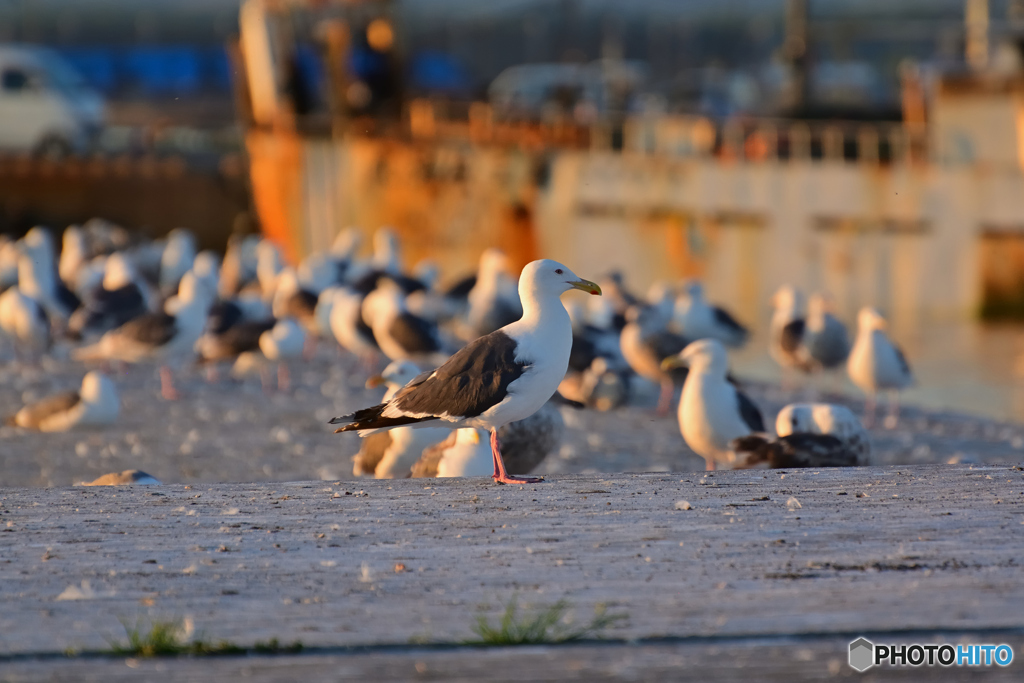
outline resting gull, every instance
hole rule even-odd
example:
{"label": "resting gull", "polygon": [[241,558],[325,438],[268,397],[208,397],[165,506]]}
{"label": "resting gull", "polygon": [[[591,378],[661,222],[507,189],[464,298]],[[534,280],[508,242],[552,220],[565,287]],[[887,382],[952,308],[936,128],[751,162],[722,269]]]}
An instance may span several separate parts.
{"label": "resting gull", "polygon": [[120,405],[117,391],[112,381],[100,371],[91,371],[85,375],[79,391],[73,391],[56,394],[22,408],[10,419],[10,423],[23,428],[47,432],[66,431],[77,426],[97,426],[112,424],[119,415]]}
{"label": "resting gull", "polygon": [[867,425],[873,424],[875,415],[877,391],[884,390],[890,391],[890,412],[885,425],[891,428],[897,424],[899,411],[899,391],[913,383],[912,372],[902,352],[886,335],[886,320],[872,307],[863,307],[858,314],[858,333],[846,367],[851,381],[868,395],[865,411]]}
{"label": "resting gull", "polygon": [[148,474],[140,470],[126,470],[119,473],[112,473],[106,474],[90,482],[81,482],[76,485],[80,486],[106,486],[129,485],[161,485],[160,481]]}
{"label": "resting gull", "polygon": [[492,476],[498,483],[515,484],[533,483],[541,480],[509,476],[502,459],[498,431],[504,425],[531,416],[553,395],[566,372],[572,341],[571,320],[559,298],[562,292],[577,289],[596,295],[602,292],[596,284],[580,278],[562,264],[546,259],[532,262],[523,269],[518,287],[524,313],[520,320],[470,343],[435,371],[422,374],[385,403],[330,420],[332,424],[344,424],[337,431],[357,431],[365,433],[410,424],[424,424],[451,428],[474,427],[490,430],[494,470]]}
{"label": "resting gull", "polygon": [[377,368],[380,351],[371,327],[365,321],[362,313],[363,297],[352,289],[341,288],[335,292],[330,314],[330,329],[339,345],[356,356],[366,368]]}
{"label": "resting gull", "polygon": [[735,440],[732,447],[742,456],[746,456],[746,466],[766,464],[772,468],[862,466],[870,464],[870,442],[867,432],[853,413],[843,406],[821,403],[811,404],[790,404],[779,413],[776,422],[777,438],[773,439],[766,435],[752,435]]}
{"label": "resting gull", "polygon": [[689,370],[678,408],[679,427],[684,440],[693,451],[705,459],[708,470],[714,470],[717,464],[736,466],[737,456],[731,445],[735,439],[765,431],[762,415],[752,400],[728,381],[727,351],[718,340],[706,339],[691,343],[677,356],[666,360],[666,365],[687,365]]}
{"label": "resting gull", "polygon": [[[290,381],[289,362],[302,356],[306,341],[306,334],[302,327],[294,320],[289,318],[284,318],[277,321],[272,328],[261,334],[258,341],[259,347],[266,359],[277,364],[277,387],[279,391],[287,393],[290,389]],[[264,373],[263,378],[264,389],[270,385]]]}

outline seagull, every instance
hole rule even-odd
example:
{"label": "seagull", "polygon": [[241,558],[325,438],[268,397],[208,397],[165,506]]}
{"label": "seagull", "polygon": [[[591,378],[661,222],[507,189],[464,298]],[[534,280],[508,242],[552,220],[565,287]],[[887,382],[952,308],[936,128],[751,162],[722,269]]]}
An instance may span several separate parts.
{"label": "seagull", "polygon": [[284,267],[283,258],[276,244],[265,238],[256,245],[256,272],[258,285],[265,299],[270,300],[274,295],[277,285],[277,279]]}
{"label": "seagull", "polygon": [[850,353],[847,366],[849,377],[854,384],[868,395],[865,411],[867,425],[872,424],[875,416],[877,391],[884,390],[890,391],[890,411],[886,421],[886,427],[894,428],[898,422],[899,408],[899,391],[913,383],[913,375],[904,355],[885,333],[887,323],[880,313],[871,307],[863,307],[858,314],[858,333],[853,348]]}
{"label": "seagull", "polygon": [[484,251],[480,258],[477,278],[474,286],[468,295],[467,336],[472,339],[494,331],[519,319],[522,314],[515,283],[508,275],[508,258],[502,250],[491,248]]}
{"label": "seagull", "polygon": [[275,291],[272,299],[271,308],[273,316],[279,319],[287,317],[293,318],[298,322],[308,331],[315,332],[316,328],[316,321],[315,312],[318,299],[317,294],[304,288],[300,284],[295,270],[291,268],[284,268],[277,278]]}
{"label": "seagull", "polygon": [[[260,339],[263,334],[273,329],[277,322],[271,318],[255,321],[241,320],[220,331],[207,330],[196,342],[195,349],[200,363],[214,364],[221,361],[233,361],[245,353],[258,351],[260,347]],[[215,365],[207,365],[207,379],[215,382],[217,375]]]}
{"label": "seagull", "polygon": [[35,300],[46,312],[50,319],[65,323],[80,303],[77,297],[59,280],[53,248],[52,238],[48,230],[38,226],[31,229],[19,243],[18,272],[18,286],[23,294]]}
{"label": "seagull", "polygon": [[130,263],[121,253],[115,252],[105,259],[103,280],[84,296],[83,306],[72,314],[68,326],[68,333],[74,338],[79,339],[88,335],[99,335],[118,327],[135,318],[150,312],[152,295],[147,284],[136,276]]}
{"label": "seagull", "polygon": [[134,319],[118,328],[106,333],[94,344],[73,350],[71,354],[72,359],[81,361],[116,360],[128,363],[136,363],[149,359],[159,359],[162,363],[160,371],[162,396],[172,401],[178,398],[169,364],[190,354],[195,344],[202,334],[213,296],[189,271],[181,280],[179,291],[180,308],[172,315],[166,312],[148,314]]}
{"label": "seagull", "polygon": [[746,458],[746,466],[752,466],[765,463],[772,468],[863,466],[870,463],[870,443],[868,435],[858,419],[846,407],[832,404],[789,404],[779,413],[776,423],[777,438],[773,439],[766,435],[752,435],[735,440],[732,445],[735,451]]}
{"label": "seagull", "polygon": [[454,431],[445,441],[438,445],[440,452],[436,468],[436,477],[442,478],[463,477],[485,477],[490,475],[493,469],[493,457],[484,431],[476,428],[461,428]]}
{"label": "seagull", "polygon": [[626,313],[629,308],[641,303],[636,296],[626,289],[622,273],[618,271],[613,271],[600,280],[600,285],[605,293],[613,311],[613,326],[620,331],[626,323]]}
{"label": "seagull", "polygon": [[705,299],[702,284],[696,280],[691,280],[684,284],[683,291],[676,300],[674,310],[674,321],[680,333],[692,340],[708,338],[716,339],[729,348],[737,348],[743,346],[749,338],[749,330],[738,322],[735,318],[722,308],[710,305]]}
{"label": "seagull", "polygon": [[714,470],[717,463],[734,467],[737,463],[737,456],[731,445],[735,439],[765,431],[763,417],[754,402],[727,380],[728,364],[726,349],[718,340],[704,339],[690,344],[680,354],[665,361],[666,366],[687,365],[689,370],[678,408],[678,419],[681,433],[688,446],[706,461],[708,470]]}
{"label": "seagull", "polygon": [[116,389],[112,381],[100,371],[91,371],[85,375],[80,390],[60,393],[24,407],[9,420],[10,424],[24,428],[46,432],[66,431],[74,427],[108,425],[113,423],[119,415],[120,403]]}
{"label": "seagull", "polygon": [[363,315],[363,297],[349,288],[343,288],[335,293],[330,315],[330,329],[338,343],[345,349],[358,357],[365,367],[370,368],[377,367],[380,350],[371,328],[365,321]]}
{"label": "seagull", "polygon": [[102,476],[90,482],[81,482],[76,485],[81,486],[106,486],[129,485],[133,484],[138,485],[162,485],[160,481],[148,474],[140,470],[126,470],[119,473],[110,473]]}
{"label": "seagull", "polygon": [[196,238],[191,231],[183,228],[175,228],[168,233],[165,246],[160,260],[159,279],[159,289],[166,295],[173,293],[178,287],[181,279],[192,267],[197,254]]}
{"label": "seagull", "polygon": [[254,235],[247,235],[243,237],[238,235],[232,235],[228,240],[226,251],[221,267],[221,275],[218,287],[218,293],[221,298],[225,299],[235,296],[247,285],[256,279],[257,257],[256,253],[260,238]]}
{"label": "seagull", "polygon": [[[538,411],[526,419],[505,425],[498,432],[498,438],[501,445],[503,459],[507,464],[508,469],[527,473],[535,469],[548,455],[560,446],[564,432],[564,421],[554,401],[549,401]],[[493,469],[493,457],[486,441],[478,438],[475,442],[469,432],[480,432],[476,429],[458,429],[443,441],[425,449],[421,458],[412,468],[412,477],[487,476]]]}
{"label": "seagull", "polygon": [[78,272],[90,259],[90,251],[84,233],[78,225],[70,225],[65,230],[62,237],[62,246],[58,263],[58,275],[67,286],[73,288],[78,279]]}
{"label": "seagull", "polygon": [[400,251],[400,244],[397,234],[391,226],[382,226],[373,234],[373,255],[371,262],[373,268],[390,275],[402,275]]}
{"label": "seagull", "polygon": [[675,386],[682,385],[686,377],[686,370],[682,367],[665,367],[663,361],[680,353],[690,341],[666,329],[668,321],[662,308],[633,306],[627,312],[627,323],[622,329],[620,337],[621,352],[629,366],[640,376],[659,384],[660,392],[657,410],[658,415],[667,415],[670,407]]}
{"label": "seagull", "polygon": [[531,416],[554,394],[567,369],[572,340],[571,321],[559,298],[561,293],[575,288],[598,296],[602,292],[595,283],[579,278],[567,266],[545,259],[529,263],[522,271],[518,287],[524,314],[520,320],[468,344],[435,371],[422,374],[385,403],[330,420],[331,424],[344,424],[337,431],[356,431],[364,433],[410,424],[425,424],[450,428],[473,427],[490,430],[494,470],[492,478],[499,483],[512,484],[534,483],[542,480],[509,476],[502,459],[498,431],[503,425]]}
{"label": "seagull", "polygon": [[831,370],[841,366],[846,362],[851,348],[846,326],[829,312],[828,299],[823,295],[815,293],[808,300],[808,312],[801,342],[806,357],[812,367],[821,370]]}
{"label": "seagull", "polygon": [[379,287],[368,295],[363,301],[362,312],[373,331],[374,338],[383,353],[392,360],[406,359],[428,363],[436,362],[443,356],[439,332],[436,325],[408,311],[405,304],[405,297],[400,287],[389,278],[381,279]]}
{"label": "seagull", "polygon": [[[360,451],[354,458],[354,472],[355,476],[372,475],[379,479],[401,478],[408,477],[413,466],[421,457],[425,449],[447,437],[450,430],[442,428],[417,428],[405,426],[374,434],[362,440]],[[389,401],[404,387],[421,374],[420,368],[410,361],[392,361],[381,374],[370,378],[366,384],[367,388],[373,388],[382,384],[388,386],[382,401]],[[494,464],[492,458],[488,464]]]}
{"label": "seagull", "polygon": [[769,349],[771,357],[784,369],[798,369],[806,372],[812,368],[812,363],[808,358],[803,347],[803,340],[806,324],[803,310],[804,300],[802,293],[791,286],[783,286],[773,296],[771,300],[774,310],[769,329]]}
{"label": "seagull", "polygon": [[51,343],[50,323],[44,309],[33,299],[23,294],[18,287],[14,286],[0,294],[0,329],[13,343],[16,356],[25,350],[30,358],[36,358],[48,350]]}
{"label": "seagull", "polygon": [[[301,326],[295,321],[289,318],[284,318],[277,321],[272,328],[262,333],[258,341],[259,348],[268,361],[277,362],[277,389],[282,392],[288,392],[290,388],[290,374],[288,366],[288,362],[302,356],[306,341],[306,334]],[[264,388],[270,385],[264,375]]]}

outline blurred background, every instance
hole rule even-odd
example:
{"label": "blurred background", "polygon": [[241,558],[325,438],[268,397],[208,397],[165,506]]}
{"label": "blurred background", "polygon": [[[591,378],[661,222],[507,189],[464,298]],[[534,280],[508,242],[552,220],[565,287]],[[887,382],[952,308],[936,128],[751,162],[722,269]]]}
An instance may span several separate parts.
{"label": "blurred background", "polygon": [[[291,262],[329,246],[341,229],[395,226],[409,267],[425,257],[435,258],[447,283],[471,271],[484,248],[500,246],[517,266],[541,256],[559,258],[587,276],[619,269],[639,292],[657,280],[701,277],[710,293],[763,335],[772,293],[784,283],[828,292],[848,323],[861,305],[874,304],[888,316],[920,379],[910,401],[1004,418],[1024,418],[1022,319],[1024,315],[1024,0],[508,0],[295,0],[0,0],[0,231],[17,237],[39,223],[57,230],[99,216],[155,239],[179,225],[195,231],[201,247],[222,250],[231,234],[261,233],[277,242]],[[777,379],[763,340],[756,340],[733,359],[749,377]]]}

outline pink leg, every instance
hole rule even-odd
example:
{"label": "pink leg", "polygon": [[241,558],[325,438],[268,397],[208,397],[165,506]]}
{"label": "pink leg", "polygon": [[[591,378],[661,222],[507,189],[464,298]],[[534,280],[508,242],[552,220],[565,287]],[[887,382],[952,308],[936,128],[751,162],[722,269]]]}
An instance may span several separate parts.
{"label": "pink leg", "polygon": [[277,382],[278,390],[283,393],[287,393],[290,389],[290,372],[287,363],[283,362],[279,362],[277,370]]}
{"label": "pink leg", "polygon": [[868,395],[865,401],[865,409],[864,426],[869,429],[873,427],[875,419],[876,407],[876,397],[874,393]]}
{"label": "pink leg", "polygon": [[715,471],[716,467],[715,461],[708,459],[710,460],[706,460],[706,471]]}
{"label": "pink leg", "polygon": [[495,471],[492,477],[497,483],[508,484],[523,484],[538,483],[544,481],[543,478],[519,478],[510,476],[506,470],[502,458],[496,429],[491,429],[491,442],[492,454],[494,461]]}
{"label": "pink leg", "polygon": [[308,361],[313,359],[316,354],[317,342],[317,338],[311,334],[307,334],[304,342],[303,355],[304,360]]}
{"label": "pink leg", "polygon": [[662,417],[667,416],[670,410],[674,390],[674,386],[671,380],[663,380],[661,383],[659,398],[657,409],[657,415]]}
{"label": "pink leg", "polygon": [[264,394],[269,395],[272,393],[269,368],[265,362],[260,369],[261,384]]}
{"label": "pink leg", "polygon": [[173,383],[173,376],[171,370],[168,366],[161,366],[160,370],[161,388],[161,393],[164,399],[169,400],[178,400],[180,397]]}

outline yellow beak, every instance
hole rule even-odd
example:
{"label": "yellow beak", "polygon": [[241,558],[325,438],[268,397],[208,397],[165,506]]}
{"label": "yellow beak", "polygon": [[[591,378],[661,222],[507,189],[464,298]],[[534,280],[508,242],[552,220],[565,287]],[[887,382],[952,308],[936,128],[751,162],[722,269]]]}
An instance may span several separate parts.
{"label": "yellow beak", "polygon": [[382,375],[378,374],[370,377],[366,381],[365,386],[368,390],[379,386],[385,383],[385,379]]}
{"label": "yellow beak", "polygon": [[583,279],[569,283],[572,287],[593,295],[602,295],[601,288],[595,283],[588,280]]}
{"label": "yellow beak", "polygon": [[682,367],[687,367],[686,361],[678,355],[675,355],[664,359],[661,364],[661,370],[666,371]]}

